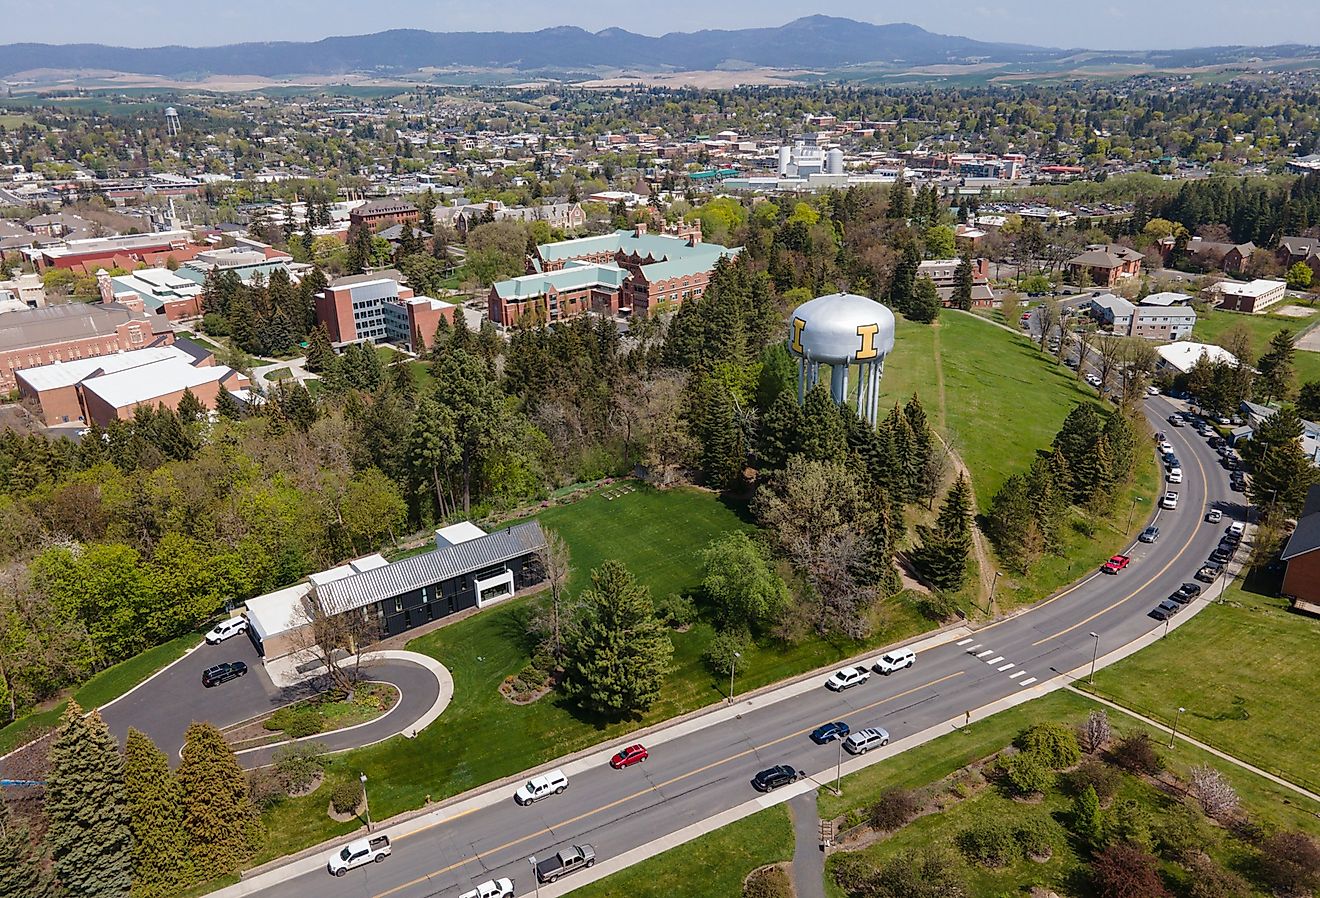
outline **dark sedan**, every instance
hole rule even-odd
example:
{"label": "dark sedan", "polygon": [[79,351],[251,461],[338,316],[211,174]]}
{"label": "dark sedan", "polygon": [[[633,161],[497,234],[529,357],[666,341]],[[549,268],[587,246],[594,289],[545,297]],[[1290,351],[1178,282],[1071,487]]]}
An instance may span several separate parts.
{"label": "dark sedan", "polygon": [[1200,595],[1202,591],[1202,587],[1198,583],[1192,582],[1184,582],[1178,590],[1178,594],[1183,596],[1188,600],[1192,599]]}
{"label": "dark sedan", "polygon": [[1151,615],[1158,620],[1167,620],[1176,614],[1181,610],[1182,606],[1180,603],[1166,599],[1159,604],[1156,608],[1152,610]]}
{"label": "dark sedan", "polygon": [[810,738],[818,744],[824,744],[847,737],[851,730],[847,723],[839,721],[821,725],[811,732]]}

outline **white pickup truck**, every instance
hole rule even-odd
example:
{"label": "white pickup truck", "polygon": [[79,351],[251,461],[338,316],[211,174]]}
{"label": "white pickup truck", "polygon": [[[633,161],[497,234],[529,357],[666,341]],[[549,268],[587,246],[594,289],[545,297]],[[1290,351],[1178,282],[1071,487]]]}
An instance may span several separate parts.
{"label": "white pickup truck", "polygon": [[490,880],[480,884],[474,889],[459,896],[459,898],[514,898],[514,884],[510,878],[501,878],[496,880]]}
{"label": "white pickup truck", "polygon": [[351,842],[331,855],[328,860],[328,870],[332,875],[343,876],[351,869],[373,862],[381,862],[392,853],[389,837],[382,835]]}

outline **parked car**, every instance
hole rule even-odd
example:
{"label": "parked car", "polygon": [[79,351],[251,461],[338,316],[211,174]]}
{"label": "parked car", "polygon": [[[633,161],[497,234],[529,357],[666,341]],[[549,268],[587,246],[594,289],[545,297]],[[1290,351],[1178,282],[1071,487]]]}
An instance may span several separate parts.
{"label": "parked car", "polygon": [[547,773],[532,778],[516,790],[514,799],[517,804],[525,806],[548,797],[553,794],[560,794],[565,791],[569,784],[566,775],[558,768]]}
{"label": "parked car", "polygon": [[1161,453],[1162,457],[1172,453],[1173,449],[1172,444],[1165,440],[1160,443],[1158,447]]}
{"label": "parked car", "polygon": [[886,746],[889,742],[889,734],[885,729],[876,727],[860,730],[850,734],[844,742],[843,748],[852,754],[864,754],[872,749]]}
{"label": "parked car", "polygon": [[826,680],[826,688],[836,691],[842,691],[869,680],[870,671],[864,664],[859,666],[843,668],[837,671]]}
{"label": "parked car", "polygon": [[361,839],[349,843],[331,854],[327,862],[327,867],[330,874],[340,877],[346,875],[349,870],[366,864],[383,862],[391,853],[390,838],[384,835]]}
{"label": "parked car", "polygon": [[513,881],[507,877],[495,880],[489,880],[478,885],[472,890],[461,894],[458,898],[513,898],[515,893]]}
{"label": "parked car", "polygon": [[218,624],[205,635],[205,643],[214,645],[226,640],[231,637],[247,631],[247,620],[241,617],[233,617]]}
{"label": "parked car", "polygon": [[615,769],[621,769],[644,762],[649,756],[649,752],[642,744],[634,744],[623,749],[614,755],[610,762],[610,766]]}
{"label": "parked car", "polygon": [[1159,388],[1153,385],[1147,386],[1147,394],[1151,396],[1157,396],[1161,394]]}
{"label": "parked car", "polygon": [[235,662],[226,662],[210,667],[203,671],[202,678],[202,685],[207,688],[244,676],[248,673],[248,666],[243,662],[237,661]]}
{"label": "parked car", "polygon": [[1226,563],[1232,558],[1234,553],[1232,547],[1225,548],[1222,544],[1212,551],[1209,557],[1210,561],[1221,564]]}
{"label": "parked car", "polygon": [[1101,571],[1108,574],[1116,574],[1128,566],[1131,560],[1130,556],[1118,554],[1113,556],[1102,566]]}
{"label": "parked car", "polygon": [[846,722],[838,721],[818,726],[810,735],[811,740],[822,745],[849,736],[850,728]]}
{"label": "parked car", "polygon": [[1200,595],[1202,591],[1202,587],[1198,584],[1194,582],[1185,582],[1179,587],[1178,594],[1184,596],[1189,600]]}
{"label": "parked car", "polygon": [[1153,543],[1159,538],[1160,532],[1160,527],[1152,525],[1145,528],[1139,536],[1139,541],[1146,543]]}
{"label": "parked car", "polygon": [[1245,524],[1240,521],[1235,521],[1229,525],[1226,532],[1240,539],[1245,532]]}
{"label": "parked car", "polygon": [[1178,496],[1178,492],[1168,491],[1163,496],[1161,500],[1161,507],[1170,510],[1174,510],[1177,508]]}
{"label": "parked car", "polygon": [[915,661],[915,653],[912,649],[900,648],[885,653],[877,660],[873,666],[874,671],[883,675],[888,675],[895,671],[912,667]]}
{"label": "parked car", "polygon": [[1166,434],[1162,431],[1158,431],[1152,436],[1157,445],[1162,445],[1166,440]]}
{"label": "parked car", "polygon": [[759,772],[752,780],[752,785],[757,791],[768,792],[785,785],[793,783],[806,776],[805,772],[797,770],[789,765],[779,765]]}
{"label": "parked car", "polygon": [[1194,579],[1208,584],[1213,583],[1220,576],[1223,571],[1223,565],[1213,562],[1209,562],[1200,568],[1194,576]]}
{"label": "parked car", "polygon": [[1222,512],[1218,509],[1210,509],[1206,515],[1206,521],[1210,523],[1219,523],[1222,519]]}
{"label": "parked car", "polygon": [[1176,427],[1184,426],[1181,416],[1179,414],[1175,413],[1169,415],[1167,419],[1169,424]]}
{"label": "parked car", "polygon": [[1161,602],[1156,608],[1152,610],[1151,615],[1159,620],[1167,620],[1177,614],[1183,607],[1180,603],[1166,599]]}
{"label": "parked car", "polygon": [[1179,467],[1172,467],[1168,472],[1166,480],[1172,484],[1181,484],[1182,480],[1182,469]]}
{"label": "parked car", "polygon": [[591,845],[575,845],[567,849],[562,850],[536,864],[536,873],[539,883],[553,883],[562,876],[594,865],[596,857],[594,849]]}

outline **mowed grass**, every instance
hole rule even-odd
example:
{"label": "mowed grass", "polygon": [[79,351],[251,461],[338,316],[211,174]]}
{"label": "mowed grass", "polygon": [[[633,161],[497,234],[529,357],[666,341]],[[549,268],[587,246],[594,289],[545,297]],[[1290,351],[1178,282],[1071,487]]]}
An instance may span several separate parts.
{"label": "mowed grass", "polygon": [[1285,600],[1244,590],[1239,582],[1226,589],[1223,604],[1213,603],[1154,645],[1096,675],[1096,688],[1103,694],[1165,722],[1177,716],[1177,708],[1185,706],[1178,728],[1205,742],[1316,791],[1320,791],[1320,692],[1315,683],[1315,672],[1320,666],[1320,621],[1291,612]]}
{"label": "mowed grass", "polygon": [[[1316,309],[1307,317],[1295,318],[1279,315],[1250,315],[1212,309],[1199,313],[1193,332],[1193,340],[1221,344],[1225,333],[1239,325],[1244,326],[1251,335],[1253,355],[1257,360],[1268,348],[1269,341],[1282,329],[1290,329],[1295,336],[1317,324]],[[1320,352],[1298,350],[1293,357],[1298,385],[1320,379]],[[1284,300],[1288,304],[1301,305],[1294,300]]]}
{"label": "mowed grass", "polygon": [[[85,710],[99,707],[121,696],[153,674],[179,658],[190,648],[200,641],[201,633],[181,637],[146,651],[97,674],[75,692],[73,696]],[[67,705],[67,701],[61,701],[52,707],[23,716],[0,729],[0,754],[6,753],[43,733],[57,724]]]}
{"label": "mowed grass", "polygon": [[678,898],[728,898],[742,894],[743,881],[753,869],[792,859],[794,842],[793,832],[787,806],[780,804],[754,814],[574,891],[576,898]]}

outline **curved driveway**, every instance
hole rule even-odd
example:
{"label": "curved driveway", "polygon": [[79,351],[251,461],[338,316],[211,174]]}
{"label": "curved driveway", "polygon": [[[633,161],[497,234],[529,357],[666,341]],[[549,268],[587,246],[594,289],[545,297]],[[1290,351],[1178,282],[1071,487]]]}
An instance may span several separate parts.
{"label": "curved driveway", "polygon": [[[782,691],[740,702],[736,718],[714,711],[706,725],[687,724],[654,733],[645,740],[653,753],[645,765],[613,772],[602,762],[617,745],[607,746],[589,758],[562,763],[572,782],[567,792],[527,808],[514,806],[511,787],[498,786],[390,830],[395,842],[392,859],[336,879],[327,877],[319,855],[295,862],[223,891],[222,895],[298,896],[315,893],[320,898],[420,898],[461,893],[486,878],[514,877],[519,895],[533,894],[528,861],[575,842],[591,842],[601,862],[595,870],[541,891],[549,897],[637,857],[622,855],[756,801],[749,782],[757,771],[775,764],[793,764],[819,782],[832,781],[838,749],[811,743],[806,734],[819,723],[843,719],[854,728],[884,725],[896,741],[913,736],[969,712],[977,719],[1004,702],[1044,693],[1064,673],[1086,668],[1097,648],[1101,657],[1163,627],[1148,612],[1198,570],[1230,521],[1243,518],[1246,508],[1234,501],[1216,455],[1191,428],[1166,428],[1162,421],[1175,407],[1161,397],[1148,401],[1147,410],[1157,429],[1167,430],[1185,471],[1177,510],[1152,512],[1162,531],[1158,542],[1132,546],[1132,564],[1117,576],[1094,574],[1033,609],[978,629],[970,637],[924,651],[913,669],[837,694],[820,689]],[[1221,507],[1227,520],[1217,526],[1204,522],[1208,507]],[[760,799],[761,805],[783,800],[800,785]],[[1189,616],[1206,601],[1204,597],[1180,616]]]}

